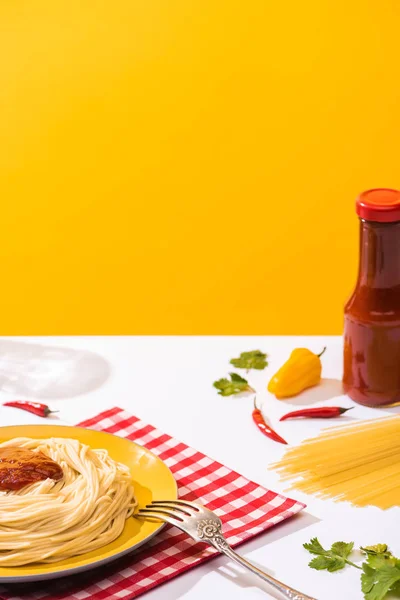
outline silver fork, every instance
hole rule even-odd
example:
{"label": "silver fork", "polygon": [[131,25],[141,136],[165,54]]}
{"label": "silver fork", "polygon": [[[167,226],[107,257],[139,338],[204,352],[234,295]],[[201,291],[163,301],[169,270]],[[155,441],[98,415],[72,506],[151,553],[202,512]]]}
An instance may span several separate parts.
{"label": "silver fork", "polygon": [[293,600],[317,600],[282,583],[256,567],[236,553],[229,545],[222,533],[222,522],[216,514],[199,504],[181,500],[165,501],[154,501],[138,511],[135,516],[140,518],[160,520],[172,524],[187,534],[197,542],[203,542],[209,544],[265,581],[286,598]]}

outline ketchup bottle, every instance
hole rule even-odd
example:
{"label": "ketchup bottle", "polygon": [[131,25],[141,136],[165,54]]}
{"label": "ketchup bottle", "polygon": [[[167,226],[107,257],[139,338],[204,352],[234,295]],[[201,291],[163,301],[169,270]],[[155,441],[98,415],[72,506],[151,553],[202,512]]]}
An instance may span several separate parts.
{"label": "ketchup bottle", "polygon": [[360,254],[358,278],[354,292],[345,307],[344,350],[344,368],[343,383],[345,392],[356,402],[372,407],[392,404],[400,402],[400,191],[389,189],[374,189],[365,192],[358,197],[356,204],[356,211],[360,219]]}

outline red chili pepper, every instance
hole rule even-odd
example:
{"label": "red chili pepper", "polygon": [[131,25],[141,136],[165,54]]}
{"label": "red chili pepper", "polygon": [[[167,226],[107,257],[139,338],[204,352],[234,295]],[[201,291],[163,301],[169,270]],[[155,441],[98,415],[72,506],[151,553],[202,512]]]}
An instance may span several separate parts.
{"label": "red chili pepper", "polygon": [[22,401],[16,400],[17,401],[12,401],[4,403],[3,402],[3,406],[15,407],[30,412],[34,414],[42,417],[46,417],[50,414],[58,411],[51,411],[47,405],[35,402],[26,401]]}
{"label": "red chili pepper", "polygon": [[347,408],[337,407],[318,407],[312,408],[299,410],[291,412],[281,417],[280,422],[288,419],[300,417],[311,418],[331,418],[338,417],[354,407]]}
{"label": "red chili pepper", "polygon": [[265,435],[274,441],[279,442],[283,444],[287,444],[287,442],[268,425],[265,421],[260,409],[257,408],[256,402],[256,398],[254,398],[254,409],[252,413],[252,417],[259,430]]}

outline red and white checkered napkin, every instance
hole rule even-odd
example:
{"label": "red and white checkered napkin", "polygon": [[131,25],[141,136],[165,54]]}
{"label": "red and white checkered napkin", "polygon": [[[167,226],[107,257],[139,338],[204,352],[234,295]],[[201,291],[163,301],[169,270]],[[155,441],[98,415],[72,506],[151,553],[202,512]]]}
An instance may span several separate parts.
{"label": "red and white checkered napkin", "polygon": [[[165,434],[119,408],[112,408],[79,425],[104,431],[128,438],[144,446],[160,457],[170,468],[177,482],[180,498],[200,502],[220,516],[223,523],[223,531],[232,547],[237,545],[300,511],[305,505],[268,490],[249,480],[212,459]],[[26,584],[4,588],[0,592],[0,597],[4,600],[83,600],[87,598],[94,600],[109,600],[132,599],[213,556],[217,551],[202,544],[196,544],[187,535],[172,527],[166,527],[161,533],[144,546],[126,557],[95,570],[61,579],[35,584]]]}

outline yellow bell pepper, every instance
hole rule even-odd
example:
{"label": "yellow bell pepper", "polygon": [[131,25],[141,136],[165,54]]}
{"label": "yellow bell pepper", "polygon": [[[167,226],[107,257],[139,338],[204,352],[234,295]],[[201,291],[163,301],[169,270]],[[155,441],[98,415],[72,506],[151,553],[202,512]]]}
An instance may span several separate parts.
{"label": "yellow bell pepper", "polygon": [[268,385],[268,391],[272,393],[279,399],[295,396],[307,388],[312,387],[320,383],[321,379],[322,364],[320,359],[326,348],[318,355],[305,348],[298,348],[293,351],[289,358],[271,379]]}

